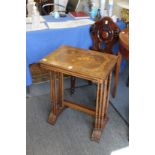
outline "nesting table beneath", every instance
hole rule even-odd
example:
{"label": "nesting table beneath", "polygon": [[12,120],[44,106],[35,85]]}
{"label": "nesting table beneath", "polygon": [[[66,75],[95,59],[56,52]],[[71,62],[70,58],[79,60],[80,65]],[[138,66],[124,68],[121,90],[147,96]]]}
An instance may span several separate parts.
{"label": "nesting table beneath", "polygon": [[[90,50],[86,50],[69,46],[62,46],[44,58],[40,62],[40,66],[45,69],[49,70],[50,74],[50,86],[51,92],[50,90],[51,100],[51,111],[48,118],[49,123],[54,125],[58,116],[66,106],[89,114],[95,116],[95,123],[94,128],[92,132],[91,139],[99,142],[101,135],[102,131],[107,121],[109,98],[111,78],[113,69],[117,61],[117,56],[98,52]],[[64,100],[64,92],[63,75],[65,74],[81,78],[92,81],[97,84],[96,100],[96,104],[95,109],[93,109],[85,105],[80,103],[81,104],[74,103],[70,101]]]}

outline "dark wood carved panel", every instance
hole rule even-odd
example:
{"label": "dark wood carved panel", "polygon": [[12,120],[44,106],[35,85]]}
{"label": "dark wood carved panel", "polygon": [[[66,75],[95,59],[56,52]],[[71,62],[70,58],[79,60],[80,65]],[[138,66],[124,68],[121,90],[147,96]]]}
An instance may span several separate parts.
{"label": "dark wood carved panel", "polygon": [[[112,54],[112,49],[113,45],[117,42],[119,38],[119,34],[120,30],[116,23],[114,23],[112,19],[109,17],[105,17],[100,20],[96,21],[95,24],[92,25],[90,29],[90,33],[92,38],[93,44],[94,45],[90,48],[93,50],[100,51],[100,52],[104,52]],[[103,44],[105,44],[105,46],[103,49]]]}

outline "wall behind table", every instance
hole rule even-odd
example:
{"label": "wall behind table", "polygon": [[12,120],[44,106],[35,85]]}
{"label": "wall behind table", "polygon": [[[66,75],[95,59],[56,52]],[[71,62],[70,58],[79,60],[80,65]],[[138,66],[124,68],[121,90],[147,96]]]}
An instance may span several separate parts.
{"label": "wall behind table", "polygon": [[[114,14],[118,16],[119,18],[120,16],[121,8],[116,4],[120,1],[123,1],[121,0],[114,0],[113,13]],[[79,3],[78,11],[84,11],[85,9],[86,6],[87,8],[88,4],[88,0],[80,0],[80,5]],[[66,6],[66,5],[68,1],[69,0],[54,0],[54,2],[60,4],[64,6]],[[95,3],[95,6],[98,7],[100,6],[100,0],[92,0],[93,3]],[[109,0],[106,0],[105,8],[108,9],[108,4]],[[122,0],[125,1],[130,1],[128,0]],[[61,9],[63,8],[58,8]]]}
{"label": "wall behind table", "polygon": [[[113,11],[113,15],[118,15],[116,16],[120,17],[121,8],[116,4],[120,1],[123,1],[121,0],[114,0]],[[100,3],[102,3],[100,1],[102,0],[92,0],[92,1],[95,5],[96,7],[100,7]],[[109,10],[108,9],[108,4],[109,0],[106,0],[105,5],[105,9]],[[81,4],[84,5],[82,4],[86,5],[84,4],[88,3],[88,0],[81,0]],[[125,1],[130,1],[128,0],[122,0]]]}
{"label": "wall behind table", "polygon": [[[54,3],[62,5],[66,7],[68,0],[54,0]],[[64,11],[65,9],[61,7],[55,6],[55,8],[53,9],[57,10]]]}
{"label": "wall behind table", "polygon": [[[116,16],[120,17],[121,9],[117,4],[119,1],[125,1],[129,2],[129,0],[114,0],[113,9],[113,15],[118,15]],[[102,0],[92,0],[92,2],[94,2],[97,7],[100,6],[100,1]],[[108,4],[109,0],[106,0],[105,7],[105,9],[109,10],[108,9]]]}

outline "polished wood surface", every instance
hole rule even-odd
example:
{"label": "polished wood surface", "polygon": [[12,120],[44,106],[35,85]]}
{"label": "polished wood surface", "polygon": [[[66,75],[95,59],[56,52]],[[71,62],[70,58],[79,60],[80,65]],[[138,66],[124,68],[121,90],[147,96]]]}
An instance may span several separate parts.
{"label": "polished wood surface", "polygon": [[128,51],[129,49],[129,28],[124,29],[126,30],[121,31],[119,35],[120,41],[123,47],[124,45],[124,49],[125,47]]}
{"label": "polished wood surface", "polygon": [[121,48],[124,48],[120,50],[122,51],[120,51],[123,56],[127,59],[129,59],[129,28],[128,28],[124,29],[124,30],[120,32],[119,36],[120,44]]}
{"label": "polished wood surface", "polygon": [[[108,109],[110,89],[110,85],[112,73],[112,71],[117,61],[117,56],[112,55],[98,52],[90,50],[86,50],[78,48],[67,46],[62,46],[44,58],[40,62],[41,67],[50,71],[50,78],[51,110],[48,119],[49,123],[54,125],[57,119],[59,114],[65,109],[63,108],[69,107],[86,113],[91,115],[95,117],[95,122],[91,137],[91,141],[92,140],[99,142],[101,135],[103,129],[108,119]],[[95,110],[87,106],[64,100],[64,92],[63,75],[66,74],[76,77],[84,78],[85,79],[97,83],[96,101],[96,105]]]}
{"label": "polished wood surface", "polygon": [[49,81],[49,72],[46,70],[42,68],[41,68],[39,63],[35,63],[30,65],[30,69],[32,76],[32,83],[37,83],[42,82]]}
{"label": "polished wood surface", "polygon": [[61,46],[61,47],[40,61],[43,64],[50,65],[50,67],[55,66],[60,70],[63,72],[64,70],[68,73],[72,74],[72,72],[76,72],[77,76],[89,77],[95,80],[96,79],[105,80],[108,74],[109,74],[109,70],[111,71],[117,60],[117,57],[113,55],[108,54],[104,54],[91,50],[83,50],[85,49],[76,48],[68,46]]}
{"label": "polished wood surface", "polygon": [[[94,50],[101,52],[113,54],[112,49],[114,44],[118,41],[119,37],[119,34],[120,30],[116,23],[114,23],[112,19],[109,17],[105,17],[100,20],[96,22],[91,26],[90,30],[91,38],[92,36],[93,46],[92,45],[91,49]],[[102,45],[105,44],[105,46]]]}

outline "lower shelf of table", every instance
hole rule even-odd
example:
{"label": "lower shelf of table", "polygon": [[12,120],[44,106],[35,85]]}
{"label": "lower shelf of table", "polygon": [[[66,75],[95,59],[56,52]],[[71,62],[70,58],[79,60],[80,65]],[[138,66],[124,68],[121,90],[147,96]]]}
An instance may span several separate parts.
{"label": "lower shelf of table", "polygon": [[[51,111],[48,118],[48,123],[52,124],[53,125],[55,124],[57,119],[60,114],[64,109],[69,107],[70,108],[81,111],[82,112],[95,116],[96,112],[95,114],[95,109],[93,109],[83,104],[78,104],[70,101],[64,100],[62,105],[64,106],[60,107],[57,107],[56,114],[55,114]],[[102,124],[101,128],[94,128],[92,132],[91,139],[93,141],[99,142],[102,134],[102,130],[103,130],[108,120],[108,117],[105,117],[102,123]]]}

